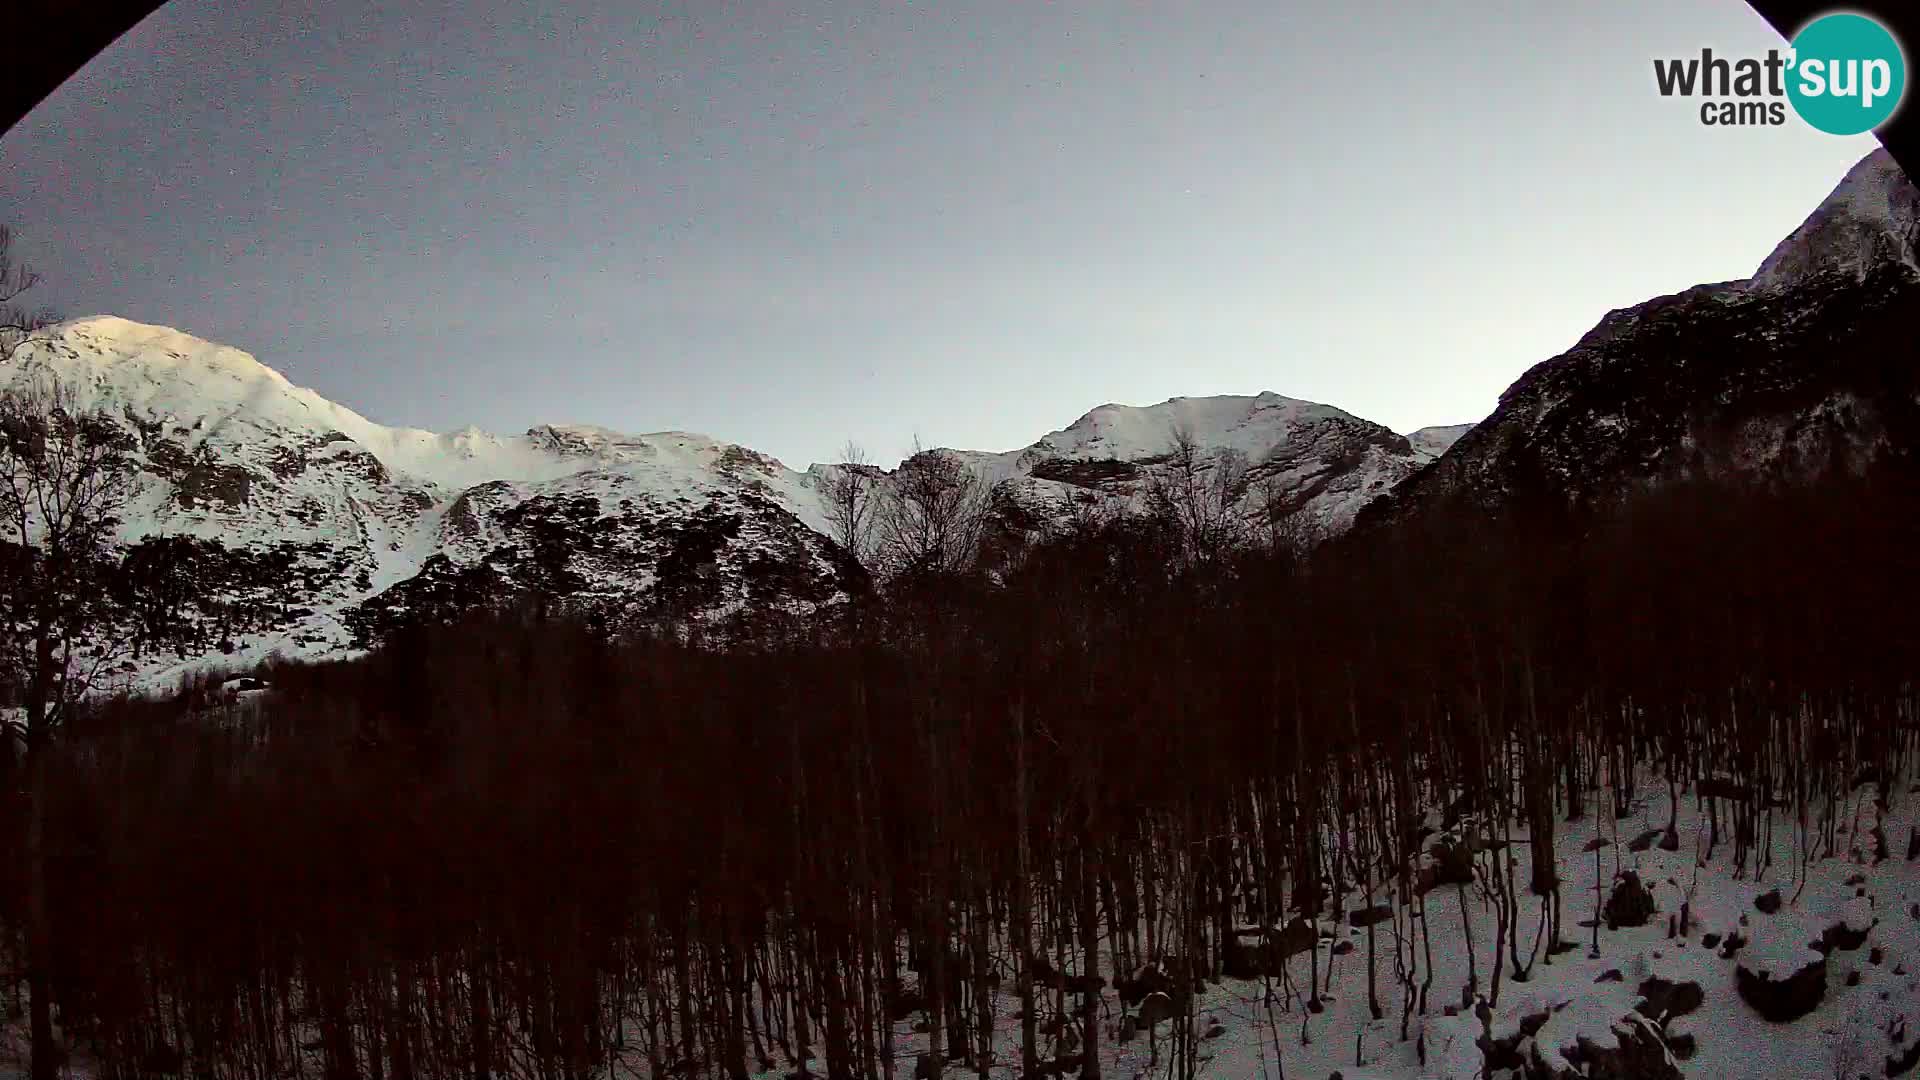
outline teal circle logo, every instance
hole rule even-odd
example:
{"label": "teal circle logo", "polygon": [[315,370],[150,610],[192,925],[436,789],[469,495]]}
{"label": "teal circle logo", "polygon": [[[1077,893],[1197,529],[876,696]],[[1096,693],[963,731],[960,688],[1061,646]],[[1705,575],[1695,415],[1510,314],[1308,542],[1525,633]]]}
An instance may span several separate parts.
{"label": "teal circle logo", "polygon": [[1787,92],[1792,106],[1805,121],[1817,129],[1837,136],[1867,133],[1886,121],[1899,106],[1905,87],[1905,60],[1899,44],[1887,29],[1869,17],[1849,12],[1823,16],[1804,27],[1792,41],[1794,54]]}

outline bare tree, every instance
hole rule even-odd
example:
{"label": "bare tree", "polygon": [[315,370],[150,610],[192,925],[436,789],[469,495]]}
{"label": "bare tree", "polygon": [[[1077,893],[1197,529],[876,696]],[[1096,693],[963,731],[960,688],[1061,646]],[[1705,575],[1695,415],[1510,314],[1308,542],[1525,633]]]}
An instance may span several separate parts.
{"label": "bare tree", "polygon": [[46,880],[46,760],[53,741],[114,655],[107,629],[113,540],[130,485],[126,435],[108,417],[83,411],[71,390],[56,383],[29,382],[0,391],[0,583],[0,674],[21,704],[19,718],[5,721],[0,776],[12,771],[13,743],[23,744],[28,795],[28,979],[31,1002],[32,1078],[52,1080],[59,1068],[50,1011],[52,947]]}
{"label": "bare tree", "polygon": [[1251,485],[1252,513],[1252,539],[1263,546],[1269,554],[1290,563],[1296,563],[1324,537],[1325,529],[1288,493],[1278,477],[1268,476]]}
{"label": "bare tree", "polygon": [[832,538],[863,564],[872,555],[874,524],[874,487],[881,474],[879,469],[871,464],[863,448],[850,439],[841,450],[841,463],[830,467],[822,486]]}
{"label": "bare tree", "polygon": [[1247,523],[1237,504],[1246,493],[1248,464],[1245,454],[1232,448],[1222,449],[1211,462],[1205,460],[1191,427],[1177,424],[1171,432],[1172,448],[1165,463],[1151,474],[1146,485],[1147,511],[1170,527],[1180,543],[1183,557],[1190,562],[1210,561],[1243,544],[1247,538]]}
{"label": "bare tree", "polygon": [[989,489],[978,474],[956,455],[948,451],[923,449],[916,439],[915,450],[891,476],[874,522],[880,559],[885,569],[893,575],[956,573],[973,564],[988,506]]}
{"label": "bare tree", "polygon": [[48,308],[31,308],[19,302],[19,298],[42,282],[41,276],[29,266],[15,260],[12,254],[12,232],[6,225],[0,225],[0,364],[9,361],[20,347],[38,332],[57,321],[57,316]]}

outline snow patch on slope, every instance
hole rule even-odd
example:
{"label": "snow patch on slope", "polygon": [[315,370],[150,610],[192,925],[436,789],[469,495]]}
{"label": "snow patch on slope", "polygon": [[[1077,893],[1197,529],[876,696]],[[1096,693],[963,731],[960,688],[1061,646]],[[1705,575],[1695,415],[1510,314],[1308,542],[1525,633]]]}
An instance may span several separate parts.
{"label": "snow patch on slope", "polygon": [[1416,452],[1431,458],[1440,457],[1455,443],[1476,425],[1472,423],[1463,424],[1430,426],[1421,428],[1409,433],[1407,437]]}

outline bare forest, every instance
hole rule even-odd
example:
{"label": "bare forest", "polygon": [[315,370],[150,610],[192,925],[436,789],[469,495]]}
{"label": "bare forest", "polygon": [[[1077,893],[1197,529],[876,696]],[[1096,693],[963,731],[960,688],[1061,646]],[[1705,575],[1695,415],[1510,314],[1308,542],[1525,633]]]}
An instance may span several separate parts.
{"label": "bare forest", "polygon": [[[1399,1025],[1477,996],[1495,1001],[1581,942],[1575,891],[1551,858],[1556,833],[1630,803],[1650,781],[1712,814],[1714,839],[1746,875],[1791,883],[1811,853],[1834,845],[1856,783],[1912,764],[1920,635],[1900,589],[1920,557],[1920,486],[1901,464],[1810,487],[1739,491],[1680,483],[1594,512],[1433,513],[1308,549],[1280,521],[1228,526],[1206,476],[1177,470],[1140,515],[1085,513],[1041,536],[1005,536],[982,524],[992,496],[932,456],[910,460],[903,492],[885,503],[866,469],[842,494],[841,543],[890,571],[832,618],[757,622],[751,636],[604,632],[542,608],[406,630],[362,660],[261,670],[270,693],[233,697],[211,679],[168,699],[71,701],[58,731],[0,766],[32,769],[35,798],[0,804],[0,844],[35,857],[0,859],[0,1009],[13,1021],[43,1001],[65,1051],[104,1077],[542,1080],[815,1073],[841,1080],[975,1073],[1099,1076],[1103,1039],[1150,1039],[1166,1076],[1195,1074],[1194,991],[1224,977],[1264,980],[1275,1042],[1353,1038],[1315,1028],[1323,981],[1282,962],[1355,898],[1384,908],[1359,941],[1369,1012]],[[1416,917],[1433,890],[1475,891],[1496,922],[1495,962],[1461,986],[1435,983],[1431,955],[1455,925]],[[1475,838],[1435,847],[1428,815],[1484,822]],[[995,1060],[993,1017],[1018,1016],[1017,1061]],[[1776,817],[1806,840],[1784,851],[1770,842]]]}

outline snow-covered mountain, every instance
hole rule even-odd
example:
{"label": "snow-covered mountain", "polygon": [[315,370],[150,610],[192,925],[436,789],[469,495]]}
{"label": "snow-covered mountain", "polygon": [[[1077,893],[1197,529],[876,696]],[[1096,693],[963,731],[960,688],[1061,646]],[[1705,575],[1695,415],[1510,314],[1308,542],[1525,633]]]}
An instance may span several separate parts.
{"label": "snow-covered mountain", "polygon": [[[434,617],[537,590],[611,620],[712,621],[730,616],[810,613],[859,589],[865,573],[829,539],[823,494],[837,465],[797,471],[750,449],[683,432],[630,435],[585,426],[543,426],[509,437],[472,429],[443,434],[378,424],[291,382],[242,351],[166,328],[100,316],[64,324],[20,349],[0,374],[0,383],[52,376],[79,395],[81,405],[119,417],[133,442],[140,483],[120,530],[125,543],[150,549],[154,577],[188,583],[150,621],[132,631],[140,655],[128,675],[152,683],[207,653],[246,663],[280,651],[313,655],[358,648],[409,617]],[[1137,500],[1147,476],[1189,435],[1204,470],[1232,469],[1234,497],[1251,513],[1257,488],[1331,532],[1346,528],[1361,505],[1418,470],[1438,451],[1337,409],[1269,394],[1252,397],[1180,398],[1145,408],[1105,405],[1021,450],[1002,453],[945,450],[1041,520],[1088,496],[1123,504]]]}
{"label": "snow-covered mountain", "polygon": [[1421,428],[1408,434],[1408,439],[1416,451],[1434,458],[1441,456],[1455,443],[1476,425],[1470,423],[1466,424],[1431,426]]}
{"label": "snow-covered mountain", "polygon": [[1135,506],[1154,472],[1170,465],[1182,440],[1192,445],[1198,466],[1249,516],[1273,509],[1301,513],[1321,536],[1348,529],[1360,508],[1420,469],[1432,456],[1392,430],[1334,407],[1267,393],[1251,396],[1180,397],[1148,407],[1105,404],[1021,450],[998,454],[956,451],[981,477],[1004,488],[1026,507],[1061,509],[1074,500],[1092,497]]}
{"label": "snow-covered mountain", "polygon": [[[710,622],[738,615],[808,615],[864,586],[864,571],[829,539],[824,494],[838,465],[797,471],[751,449],[684,432],[629,435],[583,426],[541,426],[517,436],[386,427],[298,386],[246,353],[171,330],[103,316],[65,324],[21,349],[0,372],[0,383],[51,375],[126,425],[141,473],[121,537],[150,556],[151,580],[190,583],[150,604],[132,634],[141,654],[128,676],[151,682],[209,653],[243,663],[283,650],[310,655],[357,648],[399,622],[540,591],[610,620]],[[1750,280],[1708,285],[1609,314],[1569,352],[1536,366],[1514,383],[1486,422],[1399,434],[1339,409],[1269,393],[1102,406],[1022,449],[996,453],[949,449],[1032,521],[1065,514],[1077,500],[1132,506],[1185,446],[1241,512],[1294,511],[1325,536],[1349,529],[1360,514],[1379,524],[1437,503],[1493,506],[1526,491],[1581,501],[1673,475],[1808,472],[1914,445],[1920,434],[1914,318],[1920,314],[1920,273],[1912,262],[1920,195],[1883,152],[1865,158]]]}
{"label": "snow-covered mountain", "polygon": [[1865,157],[1749,279],[1705,285],[1608,314],[1568,352],[1534,366],[1506,390],[1493,414],[1466,433],[1433,465],[1366,512],[1368,524],[1388,524],[1416,510],[1440,506],[1491,508],[1522,498],[1559,498],[1576,507],[1612,498],[1638,485],[1682,477],[1755,480],[1817,477],[1838,462],[1857,469],[1881,454],[1909,454],[1920,441],[1920,351],[1912,328],[1920,324],[1920,272],[1915,265],[1915,240],[1920,237],[1920,193],[1883,149]]}
{"label": "snow-covered mountain", "polygon": [[19,349],[0,382],[56,377],[87,406],[120,418],[133,441],[140,479],[120,532],[129,545],[166,536],[203,542],[156,563],[160,575],[193,577],[193,610],[175,630],[173,657],[156,637],[135,668],[148,679],[204,648],[252,661],[276,651],[324,653],[361,645],[392,620],[438,605],[458,607],[539,587],[621,618],[712,616],[769,606],[803,612],[844,594],[852,568],[825,536],[811,480],[752,450],[677,431],[630,437],[594,428],[547,426],[506,438],[475,430],[444,434],[378,425],[289,381],[244,352],[171,330],[104,316],[67,323]]}

